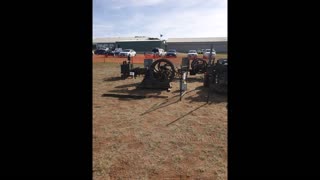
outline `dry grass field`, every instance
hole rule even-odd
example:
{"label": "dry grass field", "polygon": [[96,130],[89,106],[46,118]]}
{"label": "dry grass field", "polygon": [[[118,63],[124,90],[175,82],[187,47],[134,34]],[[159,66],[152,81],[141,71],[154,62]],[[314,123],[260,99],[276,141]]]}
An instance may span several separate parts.
{"label": "dry grass field", "polygon": [[[95,180],[132,179],[142,180],[147,179],[194,179],[227,180],[227,97],[220,94],[210,93],[209,103],[206,103],[207,97],[207,89],[203,87],[203,75],[188,76],[188,91],[179,102],[179,79],[174,80],[171,92],[156,90],[146,90],[134,88],[143,80],[142,76],[135,79],[129,78],[124,80],[120,79],[120,65],[124,59],[118,58],[105,58],[97,56],[93,56],[93,166],[93,176]],[[122,94],[167,96],[167,98],[148,98],[138,99],[107,97],[102,97],[104,93]],[[177,66],[181,61],[181,56],[172,60]],[[134,62],[140,62],[136,56]],[[226,55],[218,55],[218,57],[226,57]],[[134,64],[135,67],[143,65]]]}

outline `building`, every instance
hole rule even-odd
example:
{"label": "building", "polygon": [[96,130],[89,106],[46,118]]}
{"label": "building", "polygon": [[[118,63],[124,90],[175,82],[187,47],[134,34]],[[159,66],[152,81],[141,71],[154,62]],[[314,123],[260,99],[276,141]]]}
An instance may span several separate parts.
{"label": "building", "polygon": [[206,49],[210,49],[211,44],[212,44],[217,53],[227,53],[227,38],[225,37],[209,37],[205,38],[168,38],[167,43],[167,49],[175,49],[179,52],[187,52],[190,50]]}
{"label": "building", "polygon": [[118,41],[116,42],[116,46],[124,49],[133,49],[137,52],[144,53],[142,52],[152,51],[153,48],[158,47],[164,49],[165,47],[165,41],[161,40],[157,39],[159,40],[124,40]]}
{"label": "building", "polygon": [[136,39],[136,40],[140,39],[144,39],[146,38],[132,37],[111,37],[107,38],[95,38],[93,41],[93,48],[96,49],[114,48],[116,47],[116,42],[122,40],[131,40]]}
{"label": "building", "polygon": [[175,49],[179,52],[187,52],[190,50],[209,49],[212,44],[217,53],[227,53],[227,37],[218,37],[196,38],[170,38],[166,41],[158,38],[154,38],[143,36],[137,36],[133,37],[119,37],[101,38],[97,38],[93,40],[93,49],[118,48],[128,49],[132,49],[139,53],[143,52],[150,51],[155,47],[158,47],[167,50],[171,49]]}
{"label": "building", "polygon": [[135,50],[137,52],[143,52],[150,51],[155,47],[165,48],[165,41],[158,38],[154,38],[143,36],[136,36],[134,37],[121,37],[101,38],[97,38],[93,40],[93,49],[102,49],[109,48],[113,49],[114,48],[131,49]]}

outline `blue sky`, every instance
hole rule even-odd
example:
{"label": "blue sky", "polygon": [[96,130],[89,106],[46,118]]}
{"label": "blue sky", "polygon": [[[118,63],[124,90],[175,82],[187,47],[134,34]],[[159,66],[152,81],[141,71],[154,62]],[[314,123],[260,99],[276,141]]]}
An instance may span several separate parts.
{"label": "blue sky", "polygon": [[163,34],[163,39],[185,37],[227,37],[227,0],[93,0],[93,38],[104,37],[123,37],[140,36],[159,37],[160,34]]}

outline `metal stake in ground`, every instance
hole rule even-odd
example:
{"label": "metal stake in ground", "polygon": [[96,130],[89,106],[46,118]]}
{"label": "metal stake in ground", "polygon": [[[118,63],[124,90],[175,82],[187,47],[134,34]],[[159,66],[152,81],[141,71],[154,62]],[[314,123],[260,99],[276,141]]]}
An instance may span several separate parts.
{"label": "metal stake in ground", "polygon": [[105,62],[105,58],[109,57],[108,56],[106,53],[104,56],[104,64]]}
{"label": "metal stake in ground", "polygon": [[209,72],[209,78],[208,76],[209,81],[208,86],[207,103],[209,102],[210,94],[210,84],[212,81],[211,73],[212,67],[212,54],[213,44],[211,44],[210,49],[210,53],[209,57],[208,68],[207,72]]}
{"label": "metal stake in ground", "polygon": [[[180,81],[180,102],[182,98],[182,74],[183,74],[181,70]],[[182,70],[182,66],[181,64],[181,68]]]}
{"label": "metal stake in ground", "polygon": [[183,58],[182,61],[181,65],[180,78],[180,102],[181,100],[183,95],[186,93],[187,89],[187,84],[186,80],[187,78],[187,74],[189,71],[189,67],[190,61],[189,63],[189,58]]}
{"label": "metal stake in ground", "polygon": [[131,58],[130,56],[131,62],[133,65],[133,61],[134,57]]}
{"label": "metal stake in ground", "polygon": [[130,55],[129,53],[127,58],[128,60],[128,64],[131,64],[130,60],[131,62],[131,58]]}

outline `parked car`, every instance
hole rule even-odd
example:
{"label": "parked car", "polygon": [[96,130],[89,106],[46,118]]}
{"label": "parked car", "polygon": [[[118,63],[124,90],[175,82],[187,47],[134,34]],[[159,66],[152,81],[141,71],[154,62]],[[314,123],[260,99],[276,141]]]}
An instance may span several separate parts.
{"label": "parked car", "polygon": [[225,59],[221,59],[217,60],[217,63],[216,64],[228,65],[228,61],[225,57]]}
{"label": "parked car", "polygon": [[122,48],[115,48],[114,52],[113,50],[114,56],[118,56],[120,53],[121,52],[123,51]]}
{"label": "parked car", "polygon": [[177,57],[177,53],[175,49],[169,49],[166,53],[166,57]]}
{"label": "parked car", "polygon": [[119,56],[122,57],[128,57],[126,56],[130,55],[130,57],[132,57],[136,55],[136,52],[132,49],[124,49],[123,51],[119,53]]}
{"label": "parked car", "polygon": [[159,48],[153,48],[152,51],[156,56],[165,56],[165,51],[163,49]]}
{"label": "parked car", "polygon": [[107,53],[107,51],[103,49],[98,49],[94,51],[94,54],[97,55],[106,55]]}
{"label": "parked car", "polygon": [[107,56],[108,55],[114,56],[114,51],[113,51],[110,49],[105,52],[107,52]]}
{"label": "parked car", "polygon": [[203,50],[199,49],[197,51],[198,54],[203,54]]}
{"label": "parked car", "polygon": [[[208,59],[210,55],[210,49],[206,49],[203,53],[203,57],[204,59]],[[215,57],[216,53],[216,52],[213,48],[212,50],[212,56]]]}
{"label": "parked car", "polygon": [[197,58],[198,54],[196,50],[189,50],[188,54],[188,58],[193,58],[191,59],[196,58]]}

